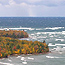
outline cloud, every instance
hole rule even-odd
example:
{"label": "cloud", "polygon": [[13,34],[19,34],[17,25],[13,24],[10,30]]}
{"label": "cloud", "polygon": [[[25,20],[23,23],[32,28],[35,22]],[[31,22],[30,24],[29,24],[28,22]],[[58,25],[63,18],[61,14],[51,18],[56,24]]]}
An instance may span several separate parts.
{"label": "cloud", "polygon": [[65,5],[65,3],[64,5],[65,0],[13,0],[18,4],[19,4],[23,2],[24,2],[30,5],[38,5],[51,6],[58,6]]}
{"label": "cloud", "polygon": [[29,3],[30,4],[31,3],[35,4],[34,3],[42,1],[43,0],[14,0],[15,2],[21,4],[19,3],[26,2],[24,3]]}
{"label": "cloud", "polygon": [[35,16],[37,17],[40,16],[38,17],[42,16],[40,17],[47,16],[65,16],[65,12],[64,14],[65,10],[64,7],[65,9],[65,3],[64,5],[65,0],[58,0],[60,1],[56,0],[7,0],[3,1],[5,0],[0,0],[0,10],[1,8],[0,12],[0,16],[20,16],[18,17],[22,16],[26,17],[29,16],[34,17],[32,16],[36,17]]}
{"label": "cloud", "polygon": [[9,4],[9,0],[0,0],[0,2],[2,5],[6,5]]}
{"label": "cloud", "polygon": [[0,9],[0,16],[28,16],[29,14],[29,10],[28,12],[29,8],[28,10],[29,6],[25,3],[17,4],[12,0],[10,0],[9,3],[10,4],[4,5],[1,4],[0,7],[1,11]]}
{"label": "cloud", "polygon": [[33,3],[40,2],[43,0],[28,0],[29,3]]}
{"label": "cloud", "polygon": [[51,6],[65,6],[65,0],[7,0],[3,1],[5,0],[0,0],[0,3],[3,5],[7,5],[16,4],[14,3],[19,4],[20,4],[24,2],[25,3],[31,5],[38,5]]}
{"label": "cloud", "polygon": [[[65,0],[43,0],[43,2],[42,3],[48,6],[51,5],[51,6],[60,6],[63,5],[62,3],[64,2]],[[44,3],[43,3],[44,2]]]}
{"label": "cloud", "polygon": [[14,0],[9,0],[9,5],[11,5],[16,4]]}

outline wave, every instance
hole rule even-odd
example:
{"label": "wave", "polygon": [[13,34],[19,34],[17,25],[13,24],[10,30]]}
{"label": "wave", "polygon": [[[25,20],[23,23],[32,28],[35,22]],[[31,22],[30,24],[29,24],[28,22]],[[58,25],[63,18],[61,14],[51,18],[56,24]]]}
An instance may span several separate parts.
{"label": "wave", "polygon": [[26,64],[27,64],[27,61],[25,60],[21,63]]}
{"label": "wave", "polygon": [[60,29],[64,29],[64,27],[48,27],[50,28],[45,28],[46,31],[46,29],[55,30]]}
{"label": "wave", "polygon": [[49,45],[51,46],[55,46],[56,47],[51,49],[50,47],[50,50],[53,54],[53,52],[56,53],[63,54],[64,53],[65,55],[65,44],[57,44],[53,45]]}
{"label": "wave", "polygon": [[45,28],[36,28],[36,30],[43,30]]}
{"label": "wave", "polygon": [[58,40],[63,41],[64,41],[64,39],[57,39],[54,41],[60,41]]}
{"label": "wave", "polygon": [[30,34],[33,36],[35,34]]}
{"label": "wave", "polygon": [[46,56],[46,58],[63,58],[65,57],[60,57],[50,56]]}
{"label": "wave", "polygon": [[57,47],[57,45],[60,46],[65,46],[65,44],[55,44]]}
{"label": "wave", "polygon": [[0,64],[9,65],[13,65],[15,64],[8,63],[0,62]]}
{"label": "wave", "polygon": [[0,30],[34,30],[36,28],[30,28],[24,27],[20,27],[18,28],[0,28]]}
{"label": "wave", "polygon": [[38,36],[40,37],[36,37],[39,38],[47,38],[47,36]]}
{"label": "wave", "polygon": [[57,34],[62,34],[62,32],[38,32],[35,34],[50,34],[48,35]]}
{"label": "wave", "polygon": [[63,32],[61,33],[65,35],[65,31],[61,31]]}
{"label": "wave", "polygon": [[42,33],[40,32],[35,33],[38,34],[38,35]]}
{"label": "wave", "polygon": [[65,35],[65,32],[61,31],[62,32],[58,32],[54,31],[56,32],[40,32],[34,33],[38,35],[43,34],[49,34],[51,36],[52,34],[56,35],[54,34],[60,34],[61,36],[61,34]]}
{"label": "wave", "polygon": [[16,58],[21,58],[21,56],[17,56]]}
{"label": "wave", "polygon": [[30,57],[27,58],[30,60],[34,60],[34,58]]}
{"label": "wave", "polygon": [[57,45],[52,45],[52,43],[49,43],[48,46],[55,46]]}
{"label": "wave", "polygon": [[58,44],[52,45],[52,43],[49,43],[48,46],[65,46],[65,44]]}

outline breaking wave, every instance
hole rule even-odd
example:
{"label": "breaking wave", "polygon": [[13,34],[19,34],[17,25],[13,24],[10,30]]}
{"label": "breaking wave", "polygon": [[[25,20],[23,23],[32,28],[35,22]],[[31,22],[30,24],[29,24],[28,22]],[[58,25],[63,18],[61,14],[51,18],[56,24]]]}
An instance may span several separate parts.
{"label": "breaking wave", "polygon": [[0,64],[7,65],[13,65],[15,64],[8,63],[0,62]]}
{"label": "breaking wave", "polygon": [[65,57],[61,57],[51,56],[46,56],[46,58],[65,58]]}
{"label": "breaking wave", "polygon": [[60,29],[64,29],[64,27],[50,27],[48,28],[44,28],[46,29],[55,30]]}

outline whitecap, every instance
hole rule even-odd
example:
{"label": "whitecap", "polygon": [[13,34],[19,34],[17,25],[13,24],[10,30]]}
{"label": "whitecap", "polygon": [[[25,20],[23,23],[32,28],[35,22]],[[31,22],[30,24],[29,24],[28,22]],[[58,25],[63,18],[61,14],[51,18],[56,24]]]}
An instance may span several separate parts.
{"label": "whitecap", "polygon": [[54,48],[49,51],[53,51],[57,49],[55,48]]}
{"label": "whitecap", "polygon": [[65,34],[65,31],[61,31],[64,32]]}
{"label": "whitecap", "polygon": [[40,32],[43,34],[47,34],[47,32]]}
{"label": "whitecap", "polygon": [[57,46],[65,46],[65,44],[54,44]]}
{"label": "whitecap", "polygon": [[31,28],[28,30],[35,30],[35,28]]}
{"label": "whitecap", "polygon": [[0,30],[4,30],[5,29],[1,29],[0,27]]}
{"label": "whitecap", "polygon": [[62,34],[62,32],[40,32],[40,34],[50,34],[48,35],[57,34]]}
{"label": "whitecap", "polygon": [[62,54],[62,52],[59,52],[59,54]]}
{"label": "whitecap", "polygon": [[23,30],[26,31],[28,30]]}
{"label": "whitecap", "polygon": [[40,41],[39,39],[38,41]]}
{"label": "whitecap", "polygon": [[47,27],[49,28],[45,28],[45,30],[48,29],[55,30],[60,29],[64,29],[64,27]]}
{"label": "whitecap", "polygon": [[1,62],[0,63],[0,64],[9,65],[15,65],[13,64]]}
{"label": "whitecap", "polygon": [[23,57],[21,57],[22,62],[24,60],[26,59]]}
{"label": "whitecap", "polygon": [[47,38],[47,36],[43,37],[45,36],[40,36],[36,38]]}
{"label": "whitecap", "polygon": [[18,28],[2,28],[5,30],[9,30],[7,29],[12,30],[22,30],[20,29],[24,30],[22,29],[27,30],[25,29],[30,30],[34,30],[34,28],[30,28],[24,27],[20,27]]}
{"label": "whitecap", "polygon": [[60,41],[58,40],[63,41],[64,41],[64,39],[57,39],[54,41]]}
{"label": "whitecap", "polygon": [[35,37],[32,37],[32,39],[37,40],[37,39],[36,35]]}
{"label": "whitecap", "polygon": [[29,40],[31,39],[26,39]]}
{"label": "whitecap", "polygon": [[30,34],[33,35],[35,34]]}
{"label": "whitecap", "polygon": [[52,56],[45,56],[48,58],[55,58]]}
{"label": "whitecap", "polygon": [[19,56],[15,58],[20,58],[22,56]]}
{"label": "whitecap", "polygon": [[50,59],[55,58],[65,58],[65,57],[61,57],[51,56],[46,56],[46,58],[52,58]]}
{"label": "whitecap", "polygon": [[39,31],[37,34],[41,34]]}
{"label": "whitecap", "polygon": [[34,60],[34,58],[30,57],[27,58],[30,60]]}
{"label": "whitecap", "polygon": [[27,64],[26,60],[25,60],[21,63],[26,64]]}
{"label": "whitecap", "polygon": [[52,45],[52,43],[49,43],[48,46],[55,46],[57,45]]}
{"label": "whitecap", "polygon": [[61,31],[63,32],[61,33],[65,35],[65,31]]}
{"label": "whitecap", "polygon": [[35,30],[44,30],[42,28],[38,28]]}

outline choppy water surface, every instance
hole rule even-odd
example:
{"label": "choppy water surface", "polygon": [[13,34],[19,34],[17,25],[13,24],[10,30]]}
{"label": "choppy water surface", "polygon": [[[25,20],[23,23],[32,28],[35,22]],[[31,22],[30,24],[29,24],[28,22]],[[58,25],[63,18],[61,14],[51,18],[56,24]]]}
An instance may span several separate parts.
{"label": "choppy water surface", "polygon": [[[15,57],[11,56],[13,57],[5,58],[4,60],[4,57],[1,61],[0,59],[0,65],[62,65],[60,64],[65,65],[65,54],[60,55],[62,54],[59,54],[55,53],[57,54],[50,53],[49,54],[41,55],[34,55],[28,56],[30,55],[25,56],[25,54],[23,57],[23,55]],[[22,58],[24,57],[24,59],[22,61],[21,58]]]}

